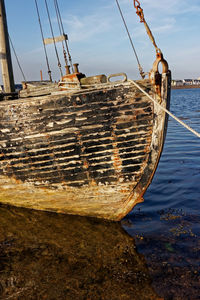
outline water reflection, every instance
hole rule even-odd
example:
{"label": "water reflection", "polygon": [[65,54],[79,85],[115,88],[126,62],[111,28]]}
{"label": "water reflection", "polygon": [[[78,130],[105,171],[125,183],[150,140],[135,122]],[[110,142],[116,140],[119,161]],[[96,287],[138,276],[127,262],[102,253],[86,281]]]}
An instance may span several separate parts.
{"label": "water reflection", "polygon": [[151,286],[151,282],[143,256],[137,253],[133,238],[128,235],[121,227],[119,223],[104,222],[88,218],[78,217],[48,213],[10,207],[0,206],[0,287],[1,299],[96,299],[158,299]]}
{"label": "water reflection", "polygon": [[[199,211],[200,189],[200,146],[199,139],[184,128],[169,118],[169,124],[164,148],[159,165],[152,183],[148,189],[144,196],[145,201],[137,206],[122,222],[123,226],[133,238],[134,236],[138,251],[144,255],[153,281],[153,285],[157,293],[162,296],[166,300],[175,299],[186,300],[184,299],[195,300],[200,299],[200,266],[199,262],[200,252],[200,216]],[[186,123],[200,133],[200,89],[193,89],[189,90],[172,90],[171,110],[175,115],[184,119]]]}

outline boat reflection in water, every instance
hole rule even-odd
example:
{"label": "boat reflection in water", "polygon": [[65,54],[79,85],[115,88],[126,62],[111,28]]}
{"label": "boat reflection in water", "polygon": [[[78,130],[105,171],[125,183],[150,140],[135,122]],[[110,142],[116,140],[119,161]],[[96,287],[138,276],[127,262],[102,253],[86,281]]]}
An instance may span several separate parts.
{"label": "boat reflection in water", "polygon": [[88,218],[35,211],[10,207],[0,206],[0,289],[0,299],[123,299],[158,299],[151,285],[151,280],[144,259],[137,251],[133,240],[121,227],[120,223],[114,223]]}

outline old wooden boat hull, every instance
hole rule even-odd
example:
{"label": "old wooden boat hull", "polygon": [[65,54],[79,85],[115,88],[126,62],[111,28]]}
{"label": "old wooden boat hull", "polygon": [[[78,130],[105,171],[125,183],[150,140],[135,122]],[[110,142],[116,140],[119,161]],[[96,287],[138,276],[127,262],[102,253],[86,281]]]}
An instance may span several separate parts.
{"label": "old wooden boat hull", "polygon": [[[143,201],[143,195],[152,179],[162,151],[167,125],[167,117],[165,113],[131,83],[131,81],[115,83],[106,83],[94,88],[79,89],[74,92],[64,91],[38,97],[23,98],[16,100],[0,102],[0,202],[17,206],[62,213],[84,215],[114,220],[120,220],[139,202]],[[138,82],[146,91],[164,107],[169,107],[170,95],[170,73],[163,73],[160,92],[159,96],[154,85],[148,80],[143,80]]]}

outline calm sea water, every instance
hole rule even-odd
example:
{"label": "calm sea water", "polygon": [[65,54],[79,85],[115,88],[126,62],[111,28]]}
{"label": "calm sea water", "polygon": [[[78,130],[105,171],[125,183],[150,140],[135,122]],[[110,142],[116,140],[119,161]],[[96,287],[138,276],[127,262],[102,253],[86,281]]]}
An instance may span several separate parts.
{"label": "calm sea water", "polygon": [[[200,211],[200,140],[174,121],[170,119],[164,150],[154,179],[144,197],[144,203],[136,206],[132,212],[119,223],[106,222],[99,220],[23,209],[0,205],[0,299],[14,299],[83,300],[87,299],[96,300],[141,300],[164,299],[195,300],[200,299]],[[172,90],[171,111],[200,133],[200,88],[189,90]]]}
{"label": "calm sea water", "polygon": [[[135,238],[138,251],[144,254],[146,260],[153,280],[153,285],[158,293],[166,299],[200,299],[200,203],[200,140],[177,123],[170,118],[166,140],[162,156],[153,181],[144,197],[145,201],[134,209],[122,222],[123,226],[131,236]],[[173,113],[198,132],[200,132],[200,89],[186,89],[182,90],[172,90],[171,105],[171,112]]]}

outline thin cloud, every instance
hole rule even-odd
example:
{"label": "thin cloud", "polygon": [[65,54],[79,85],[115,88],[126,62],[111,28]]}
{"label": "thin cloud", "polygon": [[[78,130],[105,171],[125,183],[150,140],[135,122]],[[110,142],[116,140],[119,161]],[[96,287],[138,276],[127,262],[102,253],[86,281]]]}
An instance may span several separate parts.
{"label": "thin cloud", "polygon": [[[75,1],[70,1],[69,6],[62,5],[67,8],[62,10],[63,23],[69,38],[71,54],[83,67],[83,72],[92,74],[100,72],[104,72],[111,73],[123,70],[129,74],[135,76],[137,65],[125,30],[115,0],[111,1],[104,0],[96,1],[79,0]],[[175,77],[182,78],[187,77],[187,72],[194,72],[193,77],[199,77],[199,51],[200,43],[197,37],[200,24],[199,18],[200,8],[200,0],[140,0],[141,6],[144,10],[145,18],[155,37],[156,42],[163,52],[166,59],[167,59]],[[149,70],[154,59],[154,49],[145,31],[144,24],[140,23],[135,11],[132,0],[118,0],[120,4],[135,46],[145,70]],[[42,46],[39,39],[20,51],[22,55],[22,64],[26,66],[31,66],[28,62],[29,56],[34,61],[32,67],[35,71],[36,76],[40,67],[40,59],[42,65],[45,61]],[[50,44],[47,49],[51,62],[55,61],[55,69],[56,67],[56,61],[53,47]],[[55,35],[59,34],[56,25],[57,21],[55,17],[54,21],[55,29]],[[81,9],[84,1],[84,5],[90,4],[86,10]],[[46,25],[48,20],[44,18],[42,22]],[[43,26],[46,28],[49,30],[49,26]],[[45,30],[45,38],[47,34]]]}
{"label": "thin cloud", "polygon": [[[142,0],[144,1],[139,1],[141,2],[141,6],[144,10],[145,15],[148,16],[148,19],[152,19],[152,17],[155,18],[156,14],[158,19],[161,19],[164,12],[164,15],[179,15],[187,13],[196,13],[200,12],[200,5],[199,0],[193,0],[192,2],[187,0],[161,0],[163,1],[157,0],[150,0],[152,1],[146,0]],[[125,7],[128,6],[130,7],[130,0],[119,0],[120,4]],[[131,4],[133,7],[133,3],[131,0]]]}
{"label": "thin cloud", "polygon": [[72,15],[68,16],[63,19],[63,23],[66,24],[70,38],[71,43],[72,42],[79,42],[85,40],[85,41],[105,32],[108,31],[111,26],[110,24],[110,20],[108,19],[103,18],[101,14],[92,14],[94,15],[90,15],[83,17]]}

